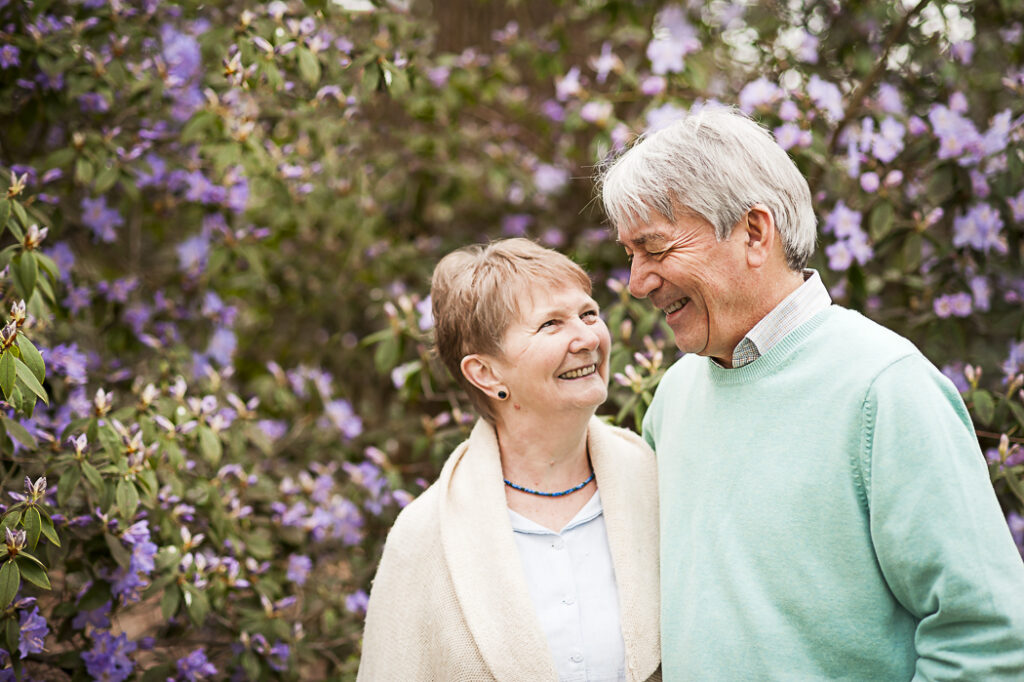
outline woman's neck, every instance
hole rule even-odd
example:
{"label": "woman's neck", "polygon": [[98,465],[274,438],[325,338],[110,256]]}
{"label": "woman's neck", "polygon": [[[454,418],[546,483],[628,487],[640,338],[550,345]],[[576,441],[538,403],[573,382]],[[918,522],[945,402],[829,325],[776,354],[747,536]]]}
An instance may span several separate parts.
{"label": "woman's neck", "polygon": [[[559,418],[508,421],[500,422],[496,428],[500,451],[503,477],[516,485],[541,492],[557,492],[570,489],[585,481],[592,471],[587,448],[587,425],[592,414],[582,415],[564,415]],[[539,496],[505,486],[507,503],[512,510],[556,532],[560,531],[593,495],[597,488],[596,480],[575,492],[559,497]]]}

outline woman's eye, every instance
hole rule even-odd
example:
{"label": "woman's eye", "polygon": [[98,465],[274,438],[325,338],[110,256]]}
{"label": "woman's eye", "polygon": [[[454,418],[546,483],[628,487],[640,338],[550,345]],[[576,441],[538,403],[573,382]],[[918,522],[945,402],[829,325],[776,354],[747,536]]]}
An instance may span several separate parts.
{"label": "woman's eye", "polygon": [[581,315],[581,318],[587,320],[585,321],[592,322],[598,318],[598,312],[595,310],[588,310]]}
{"label": "woman's eye", "polygon": [[553,319],[547,321],[542,324],[540,328],[542,329],[554,326],[558,323],[558,319]]}

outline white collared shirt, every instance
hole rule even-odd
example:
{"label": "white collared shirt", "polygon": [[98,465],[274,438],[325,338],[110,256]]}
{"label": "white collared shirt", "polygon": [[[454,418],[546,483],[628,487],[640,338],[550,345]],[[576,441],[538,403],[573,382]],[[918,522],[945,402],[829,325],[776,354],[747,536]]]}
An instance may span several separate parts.
{"label": "white collared shirt", "polygon": [[733,353],[732,368],[739,368],[756,360],[767,352],[779,341],[796,328],[830,306],[832,300],[817,271],[805,268],[802,272],[805,282],[790,294],[752,328],[735,348]]}
{"label": "white collared shirt", "polygon": [[599,490],[592,497],[568,524],[558,534],[509,509],[509,514],[532,601],[549,644],[560,682],[619,682],[625,680],[625,647],[621,629],[618,594]]}

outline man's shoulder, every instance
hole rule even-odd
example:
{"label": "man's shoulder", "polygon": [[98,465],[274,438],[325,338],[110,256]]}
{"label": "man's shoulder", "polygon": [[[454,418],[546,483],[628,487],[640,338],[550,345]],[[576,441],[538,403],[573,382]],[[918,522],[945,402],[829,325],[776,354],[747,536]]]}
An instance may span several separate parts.
{"label": "man's shoulder", "polygon": [[813,339],[817,344],[839,360],[885,366],[907,356],[922,355],[913,342],[890,329],[856,311],[834,304],[828,311],[828,317],[822,326],[820,338]]}

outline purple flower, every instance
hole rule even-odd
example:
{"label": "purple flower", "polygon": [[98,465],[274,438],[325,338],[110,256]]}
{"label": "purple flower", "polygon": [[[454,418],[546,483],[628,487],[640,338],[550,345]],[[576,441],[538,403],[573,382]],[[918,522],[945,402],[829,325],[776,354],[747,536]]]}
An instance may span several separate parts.
{"label": "purple flower", "polygon": [[601,125],[605,124],[611,116],[613,112],[613,108],[611,103],[603,100],[595,100],[586,103],[581,107],[580,116],[584,121]]}
{"label": "purple flower", "polygon": [[288,429],[287,423],[282,420],[278,420],[262,419],[257,422],[257,427],[272,441],[278,440],[286,434]]}
{"label": "purple flower", "polygon": [[952,381],[960,393],[964,393],[971,389],[964,373],[964,362],[953,362],[955,363],[945,365],[941,368],[941,372]]}
{"label": "purple flower", "polygon": [[904,114],[904,107],[901,94],[898,88],[888,83],[881,83],[878,88],[878,92],[876,100],[882,111],[893,114]]}
{"label": "purple flower", "polygon": [[1015,544],[1024,558],[1024,518],[1016,512],[1012,511],[1007,516],[1007,521]]}
{"label": "purple flower", "polygon": [[178,675],[177,679],[189,682],[193,682],[217,675],[218,671],[216,667],[208,660],[203,647],[199,647],[184,657],[178,659],[176,663]]}
{"label": "purple flower", "polygon": [[965,65],[970,64],[972,60],[975,47],[974,44],[968,41],[959,41],[950,45],[950,51],[954,59]]}
{"label": "purple flower", "polygon": [[76,315],[91,304],[91,293],[89,288],[85,286],[81,287],[72,286],[68,288],[68,294],[63,303],[72,315]]}
{"label": "purple flower", "polygon": [[877,191],[880,185],[880,180],[876,172],[867,172],[860,176],[860,185],[865,192],[872,193]]}
{"label": "purple flower", "polygon": [[651,62],[653,73],[659,75],[682,72],[684,68],[684,59],[686,55],[700,49],[700,43],[695,29],[688,21],[683,10],[678,7],[672,6],[662,10],[658,15],[656,23],[662,28],[655,31],[655,38],[648,44],[646,55]]}
{"label": "purple flower", "polygon": [[[507,215],[502,218],[502,234],[507,236],[520,237],[525,235],[533,219],[529,214],[523,214],[511,214]],[[1021,196],[1024,197],[1024,191]]]}
{"label": "purple flower", "polygon": [[442,88],[447,84],[451,71],[450,67],[444,66],[438,66],[427,69],[426,74],[428,80],[437,88]]}
{"label": "purple flower", "polygon": [[990,310],[991,287],[988,280],[982,276],[975,276],[970,279],[969,284],[971,291],[971,295],[973,299],[974,307],[982,311],[986,311]]}
{"label": "purple flower", "polygon": [[214,332],[209,342],[206,350],[206,354],[222,366],[229,366],[237,347],[237,337],[233,331],[223,327],[219,327]]}
{"label": "purple flower", "polygon": [[671,103],[667,103],[659,107],[649,110],[646,114],[647,127],[646,132],[651,133],[666,127],[673,122],[682,118],[686,115],[686,111]]}
{"label": "purple flower", "polygon": [[192,236],[181,243],[176,247],[179,263],[179,267],[183,272],[195,275],[199,273],[205,268],[210,250],[210,239],[206,236],[201,234]]}
{"label": "purple flower", "polygon": [[846,238],[861,230],[861,226],[862,216],[860,212],[848,208],[842,200],[838,201],[833,210],[826,218],[824,228],[826,232],[834,233],[837,238]]}
{"label": "purple flower", "polygon": [[88,382],[87,372],[88,358],[84,353],[80,352],[76,343],[60,344],[50,349],[40,349],[48,367],[56,374],[65,376],[69,384],[84,385]]}
{"label": "purple flower", "polygon": [[127,639],[126,633],[122,633],[115,638],[110,632],[101,630],[93,632],[93,646],[91,650],[81,654],[83,660],[86,664],[87,671],[94,679],[106,682],[122,682],[130,676],[134,667],[134,663],[128,655],[137,649],[137,644]]}
{"label": "purple flower", "polygon": [[949,299],[951,314],[957,317],[966,317],[970,315],[973,307],[972,302],[972,298],[970,294],[964,292],[960,292],[950,296]]}
{"label": "purple flower", "polygon": [[116,240],[115,228],[123,226],[124,222],[123,218],[117,210],[107,206],[106,197],[102,196],[94,199],[86,197],[82,199],[80,206],[82,211],[81,222],[93,232],[94,238],[105,243],[110,243]]}
{"label": "purple flower", "polygon": [[559,123],[565,120],[565,114],[564,107],[554,99],[547,99],[541,105],[541,113],[552,122]]}
{"label": "purple flower", "polygon": [[534,173],[533,177],[535,186],[538,192],[547,195],[556,194],[566,187],[570,178],[569,171],[547,163],[540,163]]}
{"label": "purple flower", "polygon": [[574,66],[562,77],[556,79],[556,98],[562,102],[572,97],[578,96],[582,91],[582,87],[579,79],[580,71],[579,67]]}
{"label": "purple flower", "polygon": [[432,301],[429,295],[425,298],[414,305],[419,317],[418,326],[421,331],[426,331],[430,329],[434,326],[434,322],[432,314]]}
{"label": "purple flower", "polygon": [[11,67],[20,65],[20,51],[18,47],[9,44],[0,47],[0,68],[7,69]]}
{"label": "purple flower", "polygon": [[603,42],[601,54],[597,57],[591,60],[591,65],[594,69],[597,75],[597,82],[603,84],[606,80],[609,73],[617,69],[622,69],[622,62],[612,51],[611,42]]}
{"label": "purple flower", "polygon": [[359,615],[366,613],[369,598],[366,592],[360,589],[345,598],[345,607],[350,612]]}
{"label": "purple flower", "polygon": [[667,85],[667,81],[665,77],[660,75],[651,75],[642,79],[640,83],[641,92],[645,95],[650,96],[654,96],[662,94],[666,89]]}
{"label": "purple flower", "polygon": [[951,301],[949,295],[943,295],[933,300],[933,310],[937,317],[944,319],[949,318],[953,314]]}
{"label": "purple flower", "polygon": [[109,616],[112,606],[112,601],[108,600],[104,605],[91,610],[80,611],[75,617],[72,622],[73,629],[83,629],[90,625],[95,629],[108,629],[110,626],[110,620]]}
{"label": "purple flower", "polygon": [[1016,195],[1007,198],[1007,203],[1011,210],[1013,220],[1017,223],[1024,223],[1024,189]]}
{"label": "purple flower", "polygon": [[806,90],[807,94],[818,108],[829,115],[834,120],[841,120],[844,111],[841,92],[836,85],[820,78],[817,74],[813,74],[808,82]]}
{"label": "purple flower", "polygon": [[305,583],[312,568],[312,561],[308,556],[302,555],[291,555],[289,558],[286,579],[300,585]]}
{"label": "purple flower", "polygon": [[796,121],[800,118],[801,114],[800,110],[796,103],[789,99],[786,99],[780,103],[777,114],[782,121],[787,122],[792,122]]}
{"label": "purple flower", "polygon": [[749,114],[762,105],[771,105],[783,97],[783,90],[774,82],[763,76],[743,86],[739,94],[738,101],[740,109]]}
{"label": "purple flower", "polygon": [[67,282],[70,280],[70,272],[74,265],[75,261],[75,256],[67,242],[61,241],[53,244],[52,247],[43,252],[52,259],[53,259],[60,273],[60,277],[62,281]]}
{"label": "purple flower", "polygon": [[807,147],[813,142],[811,132],[801,129],[799,125],[792,122],[788,122],[774,129],[773,133],[777,142],[783,149],[788,150],[794,147]]}
{"label": "purple flower", "polygon": [[102,113],[109,110],[109,104],[103,94],[90,92],[82,94],[78,98],[80,108],[83,113]]}
{"label": "purple flower", "polygon": [[44,648],[44,641],[49,632],[46,620],[40,614],[37,606],[30,611],[22,610],[19,615],[20,628],[19,635],[19,646],[20,658],[25,659],[29,654],[42,652]]}
{"label": "purple flower", "polygon": [[954,218],[954,226],[953,246],[958,247],[969,246],[979,251],[987,252],[993,248],[999,253],[1007,253],[1007,246],[1005,240],[1001,237],[1000,232],[1003,226],[1003,222],[999,212],[990,205],[982,202],[973,206],[964,214]]}
{"label": "purple flower", "polygon": [[325,403],[325,412],[331,424],[341,432],[347,440],[357,437],[362,433],[363,427],[361,418],[355,414],[351,404],[347,400],[341,399],[337,399]]}

